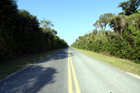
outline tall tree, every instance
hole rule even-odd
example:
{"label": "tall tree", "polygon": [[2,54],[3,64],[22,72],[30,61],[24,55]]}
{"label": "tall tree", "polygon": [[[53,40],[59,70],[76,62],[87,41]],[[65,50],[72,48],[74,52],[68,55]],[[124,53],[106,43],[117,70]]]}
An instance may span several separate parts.
{"label": "tall tree", "polygon": [[[3,34],[4,35],[5,33],[7,38],[9,35],[9,28],[8,30],[9,26],[12,27],[13,26],[12,21],[15,21],[13,20],[12,20],[15,16],[16,15],[18,10],[17,7],[16,2],[13,0],[1,0],[0,3],[0,33],[2,33],[1,36]],[[3,31],[5,32],[2,32]]]}
{"label": "tall tree", "polygon": [[106,28],[107,23],[108,25],[109,20],[107,20],[115,14],[110,13],[106,13],[102,15],[100,15],[99,19],[102,24],[103,27],[104,25],[104,32]]}
{"label": "tall tree", "polygon": [[130,15],[134,13],[139,13],[138,10],[140,4],[140,0],[131,0],[123,2],[122,2],[117,6],[120,7],[121,7],[123,11],[124,12],[120,12],[119,15],[124,15],[122,14],[126,15]]}
{"label": "tall tree", "polygon": [[5,57],[7,60],[9,58],[6,58],[5,55],[7,55],[11,57],[11,55],[15,55],[15,54],[11,52],[13,51],[10,51],[10,48],[13,44],[14,46],[13,41],[13,37],[14,37],[13,35],[14,31],[13,27],[14,29],[14,21],[16,20],[13,20],[17,14],[18,9],[17,8],[16,2],[13,0],[1,0],[0,3],[0,52],[1,50],[0,55],[0,60]]}
{"label": "tall tree", "polygon": [[44,20],[40,20],[40,23],[41,25],[44,29],[44,31],[47,31],[47,28],[51,28],[49,27],[54,26],[51,21],[49,21],[44,18],[42,19]]}
{"label": "tall tree", "polygon": [[102,30],[103,25],[102,25],[100,20],[96,20],[96,22],[92,25],[95,26],[96,30],[98,29],[96,28],[101,28]]}

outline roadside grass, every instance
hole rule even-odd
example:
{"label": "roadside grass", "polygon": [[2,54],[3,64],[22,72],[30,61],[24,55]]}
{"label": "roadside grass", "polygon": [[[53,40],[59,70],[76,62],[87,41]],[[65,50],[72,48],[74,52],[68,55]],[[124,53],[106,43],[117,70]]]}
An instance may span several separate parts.
{"label": "roadside grass", "polygon": [[7,62],[0,64],[0,80],[17,71],[21,69],[34,63],[38,61],[51,55],[61,50],[62,50],[64,49],[60,49],[56,50],[50,51],[35,55],[31,55],[31,56],[20,59],[15,61]]}
{"label": "roadside grass", "polygon": [[103,55],[103,54],[96,53],[91,51],[80,49],[75,48],[71,47],[74,49],[79,51],[92,57],[105,63],[117,68],[125,72],[132,73],[132,74],[140,76],[140,64],[137,64],[126,59],[117,58]]}

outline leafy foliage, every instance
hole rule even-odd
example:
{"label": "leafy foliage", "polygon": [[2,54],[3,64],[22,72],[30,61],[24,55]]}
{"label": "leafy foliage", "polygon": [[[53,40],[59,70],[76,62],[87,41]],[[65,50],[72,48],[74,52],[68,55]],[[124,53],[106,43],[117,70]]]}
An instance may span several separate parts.
{"label": "leafy foliage", "polygon": [[99,17],[99,19],[100,21],[105,28],[104,29],[105,31],[106,27],[107,23],[108,25],[109,19],[110,17],[115,16],[111,13],[106,13],[102,15]]}
{"label": "leafy foliage", "polygon": [[[70,46],[82,49],[84,49],[100,53],[107,54],[117,57],[127,59],[129,59],[135,62],[136,63],[140,63],[140,14],[135,12],[132,8],[135,7],[135,9],[137,9],[137,5],[136,2],[139,3],[139,1],[134,0],[130,0],[125,3],[121,3],[124,8],[125,12],[125,15],[113,15],[109,13],[105,13],[105,14],[100,16],[98,20],[92,25],[96,27],[96,29],[92,30],[92,32],[83,36],[79,36],[78,40],[77,40]],[[109,24],[109,26],[115,31],[106,31],[105,29],[105,33],[102,29],[98,30],[97,29],[99,26],[101,29],[104,25],[105,27],[108,22]],[[125,4],[125,6],[128,6],[131,11],[127,11],[128,8],[125,8],[123,4]],[[109,14],[109,17],[105,17],[108,16]],[[120,5],[119,5],[120,7],[122,6]]]}
{"label": "leafy foliage", "polygon": [[120,15],[124,14],[125,15],[130,15],[134,13],[139,13],[138,10],[140,4],[140,0],[131,0],[123,2],[122,2],[117,6],[122,8],[122,10],[125,10],[123,12],[119,13]]}
{"label": "leafy foliage", "polygon": [[[30,14],[28,11],[24,10],[18,10],[17,7],[16,2],[13,0],[2,0],[0,3],[0,25],[0,63],[4,61],[12,60],[18,58],[22,56],[39,53],[42,52],[56,49],[68,47],[68,45],[64,40],[59,38],[56,34],[57,34],[57,31],[51,28],[50,26],[54,26],[53,25],[51,21],[42,20],[41,23],[40,23],[39,22],[36,16]],[[44,26],[42,27],[40,27],[40,24],[42,25]]]}

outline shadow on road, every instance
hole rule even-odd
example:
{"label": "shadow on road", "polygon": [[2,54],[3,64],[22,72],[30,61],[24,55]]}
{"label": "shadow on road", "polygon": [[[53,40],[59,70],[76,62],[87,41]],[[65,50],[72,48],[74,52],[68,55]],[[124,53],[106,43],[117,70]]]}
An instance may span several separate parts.
{"label": "shadow on road", "polygon": [[[48,62],[54,60],[58,60],[68,58],[68,48],[65,49],[54,54],[48,57],[41,60],[36,63],[39,63]],[[72,57],[72,55],[74,54],[70,53]]]}
{"label": "shadow on road", "polygon": [[[54,68],[52,67],[44,67],[38,64],[39,63],[44,63],[46,62],[58,60],[68,58],[68,49],[64,49],[64,50],[58,52],[46,58],[43,58],[45,59],[39,61],[25,69],[23,69],[17,73],[13,75],[12,75],[8,78],[3,79],[5,80],[0,81],[0,93],[35,93],[39,91],[39,90],[45,86],[52,84],[55,82],[54,78],[57,73],[61,73],[59,72]],[[72,53],[71,56],[73,55]]]}
{"label": "shadow on road", "polygon": [[32,66],[28,67],[29,68],[23,70],[7,79],[6,79],[1,82],[0,83],[0,93],[35,93],[45,86],[46,85],[51,84],[55,82],[53,79],[55,77],[54,75],[59,72],[56,71],[56,69],[49,67],[45,68],[40,66]]}

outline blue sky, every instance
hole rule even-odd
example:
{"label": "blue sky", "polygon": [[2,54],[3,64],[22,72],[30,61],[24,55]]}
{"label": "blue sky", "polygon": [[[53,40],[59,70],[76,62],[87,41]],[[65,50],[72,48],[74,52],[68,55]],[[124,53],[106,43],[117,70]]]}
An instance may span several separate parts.
{"label": "blue sky", "polygon": [[[41,20],[44,18],[53,22],[54,26],[54,27],[51,28],[57,30],[58,34],[57,35],[62,39],[64,39],[70,46],[79,36],[83,36],[86,33],[93,30],[94,29],[93,25],[99,18],[99,16],[105,13],[113,13],[117,14],[122,11],[122,9],[116,7],[118,6],[120,2],[126,1],[128,0],[18,0],[17,5],[18,5],[18,9],[24,9],[28,11],[33,15],[37,16],[38,19]],[[106,28],[109,29],[109,27]]]}

